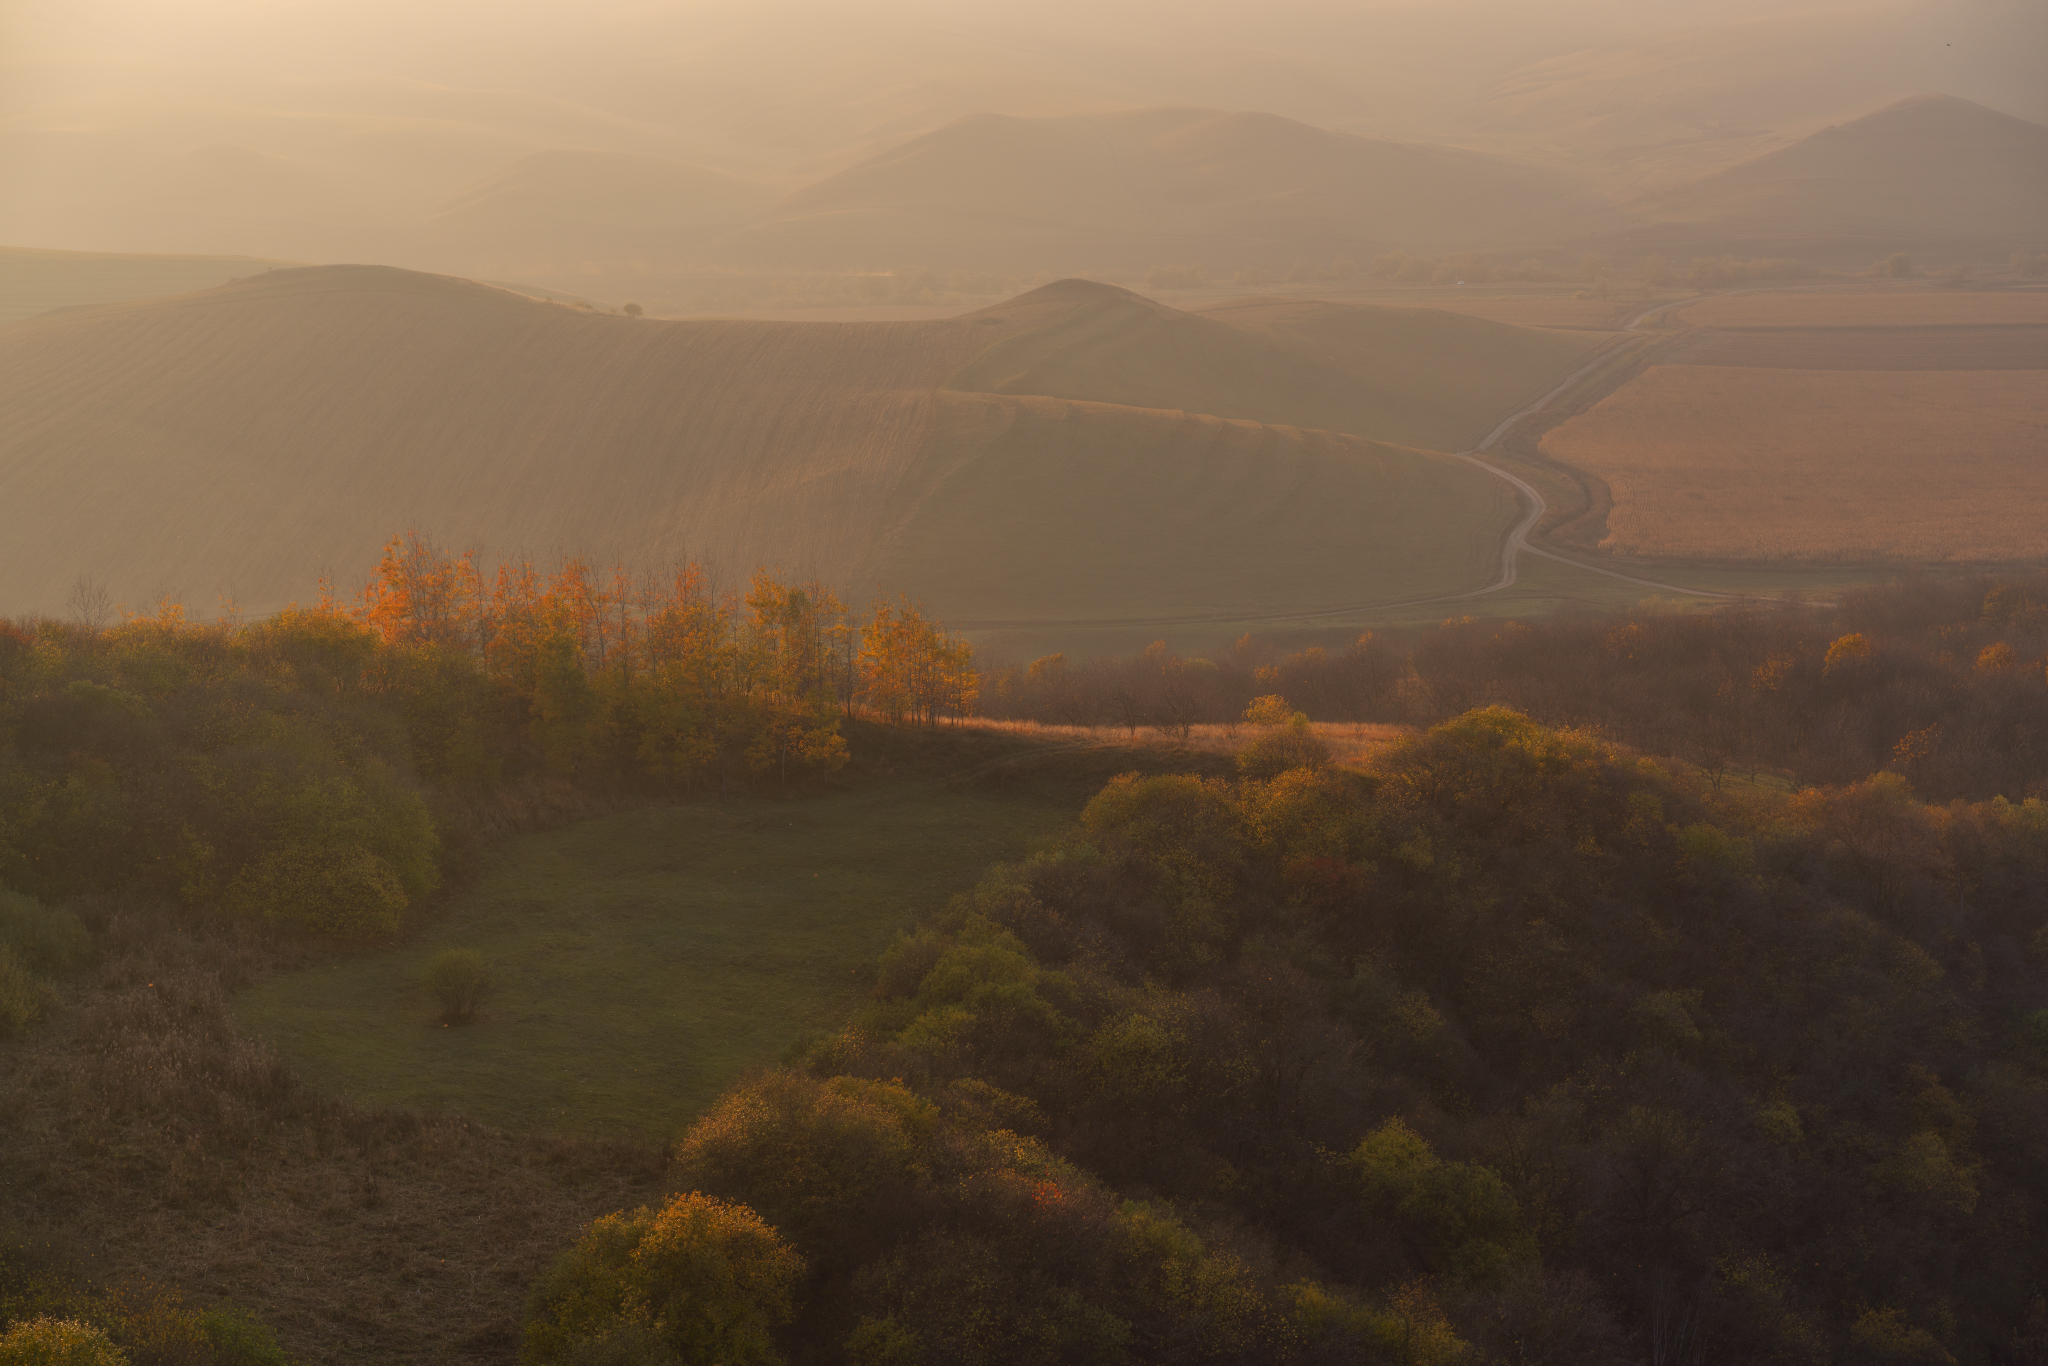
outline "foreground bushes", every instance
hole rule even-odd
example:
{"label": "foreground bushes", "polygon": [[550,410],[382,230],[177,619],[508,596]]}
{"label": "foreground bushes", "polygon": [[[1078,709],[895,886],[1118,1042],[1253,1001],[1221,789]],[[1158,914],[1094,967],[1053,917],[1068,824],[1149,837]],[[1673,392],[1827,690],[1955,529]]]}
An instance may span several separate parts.
{"label": "foreground bushes", "polygon": [[1489,707],[1460,716],[1350,772],[1310,765],[1240,782],[1129,775],[1106,786],[1064,842],[989,878],[890,950],[860,1016],[802,1060],[734,1091],[677,1146],[678,1184],[758,1211],[806,1260],[784,1349],[806,1360],[869,1362],[1617,1362],[1663,1360],[2023,1362],[2048,1351],[2048,1147],[2048,807],[2036,801],[1923,806],[1897,774],[1798,795],[1677,778],[1594,737]]}
{"label": "foreground bushes", "polygon": [[23,1248],[0,1245],[0,1366],[290,1366],[269,1328],[228,1304],[199,1311],[172,1291],[157,1287],[93,1288],[33,1267]]}
{"label": "foreground bushes", "polygon": [[536,1289],[522,1360],[535,1363],[607,1361],[621,1364],[675,1362],[706,1366],[769,1366],[780,1361],[770,1334],[791,1316],[791,1289],[803,1271],[803,1260],[751,1210],[695,1194],[679,1195],[658,1212],[644,1208],[599,1219]]}

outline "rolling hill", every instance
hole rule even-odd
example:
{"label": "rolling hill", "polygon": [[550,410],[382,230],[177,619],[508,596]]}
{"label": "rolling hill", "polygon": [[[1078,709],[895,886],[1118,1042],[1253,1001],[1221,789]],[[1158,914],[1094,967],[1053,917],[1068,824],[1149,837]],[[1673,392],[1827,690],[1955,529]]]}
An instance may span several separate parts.
{"label": "rolling hill", "polygon": [[[1411,443],[1478,426],[1575,361],[1590,341],[1472,319],[1251,301],[1209,317],[1181,314],[1113,287],[1066,281],[987,310],[939,322],[845,324],[640,321],[536,300],[472,281],[371,267],[286,269],[177,298],[72,310],[0,328],[0,456],[14,495],[0,504],[0,611],[59,610],[78,575],[95,575],[131,605],[170,591],[203,610],[220,593],[257,612],[314,596],[322,573],[346,588],[371,566],[383,537],[410,524],[489,553],[572,551],[648,565],[694,555],[738,573],[763,562],[853,588],[915,592],[952,619],[980,623],[1250,617],[1430,597],[1484,585],[1515,504],[1497,480]],[[1415,352],[1464,361],[1463,378],[1416,394],[1386,356],[1406,336]]]}
{"label": "rolling hill", "polygon": [[1558,241],[1604,230],[1619,224],[1612,208],[1565,175],[1459,149],[1329,132],[1271,114],[1155,108],[1059,117],[971,116],[795,192],[717,248],[721,256],[740,261],[850,267],[904,263],[1032,270],[1138,266],[1184,260],[1216,265],[1278,262],[1395,246],[1433,249]]}
{"label": "rolling hill", "polygon": [[1117,289],[1069,280],[986,311],[1022,324],[953,376],[948,387],[975,392],[1045,395],[1351,432],[1394,443],[1440,450],[1461,450],[1492,425],[1492,420],[1605,341],[1607,334],[1535,330],[1432,310],[1266,298],[1235,300],[1190,314]]}
{"label": "rolling hill", "polygon": [[1975,246],[1998,252],[2039,245],[2048,231],[2048,128],[1955,97],[1924,95],[1901,100],[1866,116],[1823,129],[1791,145],[1635,202],[1630,212],[1655,224],[1630,235],[1644,242],[1668,242],[1701,252],[1746,251],[1758,254],[1863,258],[1895,250],[1955,250]]}

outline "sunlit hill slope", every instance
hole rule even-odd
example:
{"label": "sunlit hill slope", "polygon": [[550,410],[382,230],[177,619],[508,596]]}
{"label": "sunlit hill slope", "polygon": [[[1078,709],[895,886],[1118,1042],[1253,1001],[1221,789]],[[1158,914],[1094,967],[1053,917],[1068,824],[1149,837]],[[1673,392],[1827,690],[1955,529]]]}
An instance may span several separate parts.
{"label": "sunlit hill slope", "polygon": [[13,494],[0,505],[0,603],[6,611],[59,610],[78,575],[96,575],[131,604],[169,590],[200,606],[225,593],[253,611],[312,596],[323,572],[350,587],[390,531],[412,524],[495,553],[569,551],[648,564],[699,556],[741,575],[757,563],[817,574],[857,592],[908,590],[960,622],[1212,619],[1328,609],[1465,591],[1488,582],[1513,505],[1504,488],[1473,467],[1413,446],[1451,446],[1571,364],[1593,340],[1428,313],[1248,301],[1203,318],[1113,288],[1070,280],[960,319],[915,323],[659,322],[592,313],[461,280],[365,266],[276,271],[195,295],[66,311],[0,329],[0,454]]}

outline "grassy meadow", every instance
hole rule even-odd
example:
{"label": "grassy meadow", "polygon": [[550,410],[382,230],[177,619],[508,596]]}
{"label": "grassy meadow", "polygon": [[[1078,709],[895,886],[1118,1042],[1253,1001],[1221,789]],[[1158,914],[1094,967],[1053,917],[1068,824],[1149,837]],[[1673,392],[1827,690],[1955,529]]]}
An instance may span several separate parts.
{"label": "grassy meadow", "polygon": [[[748,1069],[773,1063],[797,1040],[842,1023],[865,986],[868,964],[917,915],[970,885],[990,862],[1018,857],[1073,817],[1074,803],[1039,794],[986,795],[926,782],[894,784],[793,802],[751,798],[629,810],[550,831],[513,837],[492,848],[478,876],[405,944],[264,980],[238,998],[236,1013],[249,1031],[274,1043],[303,1080],[359,1103],[449,1112],[517,1130],[664,1140]],[[475,949],[492,968],[500,989],[473,1026],[443,1027],[421,981],[430,962],[450,947]]]}

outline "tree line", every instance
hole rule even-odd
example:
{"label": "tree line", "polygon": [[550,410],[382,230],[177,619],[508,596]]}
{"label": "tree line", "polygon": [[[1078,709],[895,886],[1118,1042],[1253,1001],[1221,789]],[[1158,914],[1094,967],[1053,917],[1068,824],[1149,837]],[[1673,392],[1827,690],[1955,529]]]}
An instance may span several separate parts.
{"label": "tree line", "polygon": [[334,935],[389,934],[438,882],[465,813],[534,784],[698,789],[814,782],[848,761],[843,722],[857,713],[917,724],[974,704],[971,649],[908,601],[880,602],[858,615],[822,586],[757,573],[744,592],[717,592],[695,564],[661,576],[595,569],[572,557],[544,570],[523,559],[491,569],[415,534],[393,538],[365,591],[245,624],[193,621],[176,604],[108,626],[44,619],[0,626],[0,885],[50,901],[124,890]]}
{"label": "tree line", "polygon": [[1926,579],[1845,593],[1836,604],[1755,604],[1692,614],[1652,611],[1515,621],[1461,617],[1427,628],[1370,632],[1343,644],[1286,651],[1248,636],[1212,658],[1177,657],[1162,642],[1135,656],[1075,662],[1059,655],[984,670],[980,703],[987,715],[1052,724],[1106,726],[1184,734],[1195,724],[1234,724],[1255,697],[1278,693],[1315,720],[1431,725],[1476,706],[1500,702],[1556,726],[1593,727],[1634,748],[1694,764],[1716,780],[1735,774],[1766,774],[1805,783],[1844,784],[1889,770],[1932,799],[2048,796],[2048,729],[2039,720],[2048,701],[2048,577]]}

